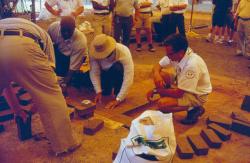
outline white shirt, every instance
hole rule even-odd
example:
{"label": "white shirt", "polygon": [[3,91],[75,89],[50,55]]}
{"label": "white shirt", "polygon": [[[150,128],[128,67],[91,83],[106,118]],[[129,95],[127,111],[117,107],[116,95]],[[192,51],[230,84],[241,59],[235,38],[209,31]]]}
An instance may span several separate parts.
{"label": "white shirt", "polygon": [[[90,0],[93,1],[97,2],[97,3],[102,5],[103,6],[107,6],[105,7],[109,6],[110,2],[109,0]],[[107,10],[97,10],[93,9],[94,11],[94,13],[108,13],[111,11]]]}
{"label": "white shirt", "polygon": [[[185,4],[188,5],[188,0],[169,0],[169,6],[171,7],[172,6],[181,5]],[[173,13],[181,14],[185,12],[187,10],[187,6],[186,8],[181,10],[175,11]]]}
{"label": "white shirt", "polygon": [[52,7],[58,6],[57,7],[57,8],[62,10],[61,14],[59,15],[62,16],[68,16],[78,8],[81,6],[83,6],[82,0],[46,0],[47,3]]}
{"label": "white shirt", "polygon": [[156,5],[159,5],[161,9],[161,14],[163,15],[167,15],[171,13],[170,9],[169,8],[169,0],[158,0]]}
{"label": "white shirt", "polygon": [[54,44],[58,45],[60,52],[67,56],[70,56],[70,64],[69,69],[72,70],[79,70],[80,67],[83,62],[83,58],[87,55],[88,48],[87,47],[87,40],[84,34],[77,29],[76,28],[71,38],[65,41],[61,35],[60,28],[60,22],[54,22],[49,26],[48,33],[49,33]]}
{"label": "white shirt", "polygon": [[[43,49],[42,49],[47,56],[50,63],[49,64],[53,67],[55,67],[55,57],[53,45],[52,41],[47,32],[42,29],[42,28],[28,20],[20,18],[8,18],[0,20],[0,30],[22,30],[23,32],[27,32],[37,37],[38,38],[40,38],[43,43]],[[1,42],[1,38],[0,40]]]}
{"label": "white shirt", "polygon": [[100,78],[101,70],[106,70],[110,68],[114,63],[118,61],[123,65],[124,73],[122,86],[120,91],[117,96],[120,100],[124,100],[127,94],[130,87],[133,83],[134,73],[134,65],[130,51],[127,47],[119,43],[116,43],[116,48],[115,52],[116,54],[114,59],[112,56],[106,59],[99,60],[93,59],[95,58],[90,57],[90,77],[95,89],[96,93],[98,93],[102,91],[101,87],[101,83]]}
{"label": "white shirt", "polygon": [[139,8],[139,12],[151,12],[152,10],[152,4],[150,7],[144,8],[140,8],[141,4],[147,2],[152,3],[153,5],[152,0],[135,0],[136,4],[140,9]]}
{"label": "white shirt", "polygon": [[203,59],[198,55],[191,50],[193,49],[188,48],[185,55],[179,63],[174,63],[166,56],[161,59],[159,63],[163,68],[170,64],[174,65],[176,69],[177,73],[177,87],[182,90],[199,95],[203,95],[206,94],[211,93],[212,89],[212,86],[210,80],[210,76],[206,65]]}

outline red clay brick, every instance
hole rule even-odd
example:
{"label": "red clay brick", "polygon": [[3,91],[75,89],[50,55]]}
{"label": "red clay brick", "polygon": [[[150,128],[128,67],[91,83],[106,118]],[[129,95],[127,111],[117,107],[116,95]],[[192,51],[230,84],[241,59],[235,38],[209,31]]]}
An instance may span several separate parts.
{"label": "red clay brick", "polygon": [[104,122],[103,120],[95,119],[91,119],[93,120],[88,120],[86,124],[84,126],[84,133],[88,135],[93,135],[104,127]]}
{"label": "red clay brick", "polygon": [[5,131],[4,125],[0,124],[0,133],[1,133]]}
{"label": "red clay brick", "polygon": [[220,148],[222,144],[222,141],[220,139],[215,133],[212,129],[203,129],[200,134],[201,136],[205,141],[208,145],[209,147],[214,148]]}
{"label": "red clay brick", "polygon": [[177,143],[177,149],[176,149],[178,156],[182,159],[189,159],[193,158],[194,151],[193,150],[186,137],[180,137],[182,138],[178,138]]}
{"label": "red clay brick", "polygon": [[19,96],[18,95],[18,99],[20,104],[21,105],[25,106],[31,103],[32,101],[32,99],[29,93],[24,93],[26,94],[23,94]]}
{"label": "red clay brick", "polygon": [[209,125],[208,123],[208,128],[212,129],[220,138],[221,140],[226,141],[230,139],[231,137],[231,132],[214,123],[210,123]]}
{"label": "red clay brick", "polygon": [[81,103],[69,98],[67,98],[65,99],[68,106],[73,107],[75,108],[77,115],[81,118],[88,118],[93,116],[94,115],[94,111],[96,108],[96,104],[94,103],[92,103],[88,105],[83,106]]}
{"label": "red clay brick", "polygon": [[246,110],[246,111],[250,112],[250,96],[246,95],[244,98],[243,102],[242,103],[241,108],[242,110]]}
{"label": "red clay brick", "polygon": [[249,120],[242,114],[238,112],[232,112],[231,117],[232,119],[240,121],[246,123],[250,124],[250,120]]}
{"label": "red clay brick", "polygon": [[230,128],[232,124],[232,120],[230,119],[223,118],[218,115],[210,115],[207,119],[207,124],[214,123],[215,123],[220,126],[226,129],[230,129]]}
{"label": "red clay brick", "polygon": [[187,136],[187,138],[196,155],[207,155],[208,153],[209,148],[200,135],[189,135],[191,136]]}
{"label": "red clay brick", "polygon": [[231,129],[234,131],[239,133],[242,134],[249,136],[250,136],[250,124],[242,122],[243,121],[233,120],[232,127]]}

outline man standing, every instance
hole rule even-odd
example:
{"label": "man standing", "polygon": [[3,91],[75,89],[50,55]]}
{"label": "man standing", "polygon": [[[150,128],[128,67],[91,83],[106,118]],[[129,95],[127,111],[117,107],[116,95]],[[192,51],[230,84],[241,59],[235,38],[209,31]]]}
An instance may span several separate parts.
{"label": "man standing", "polygon": [[184,16],[184,12],[186,11],[188,4],[188,0],[169,0],[169,7],[171,12],[172,10],[171,19],[171,25],[168,27],[172,27],[170,29],[170,34],[176,33],[176,28],[178,28],[179,33],[186,37],[185,30]]}
{"label": "man standing", "polygon": [[95,31],[95,35],[98,35],[103,33],[108,35],[112,35],[112,22],[111,15],[110,13],[112,12],[114,5],[114,0],[91,0],[93,6],[94,12],[92,23],[93,27]]}
{"label": "man standing", "polygon": [[[154,94],[159,94],[160,98],[156,102],[158,105],[160,110],[167,112],[175,112],[182,111],[186,110],[188,113],[186,118],[181,121],[184,124],[193,124],[197,122],[199,116],[200,116],[204,113],[204,109],[202,106],[207,100],[207,96],[212,90],[209,73],[206,65],[202,58],[198,55],[192,51],[192,49],[188,47],[187,39],[180,34],[173,34],[166,38],[164,43],[166,50],[166,56],[161,59],[159,63],[154,66],[153,71],[153,77],[156,88],[148,92],[147,97],[149,101],[153,101]],[[174,74],[166,73],[163,69],[170,65],[172,65],[177,72]],[[176,84],[174,85],[174,81]]]}
{"label": "man standing", "polygon": [[[50,142],[52,149],[56,155],[71,151],[80,146],[73,137],[69,117],[67,111],[67,106],[62,93],[61,89],[57,83],[57,78],[52,67],[55,66],[53,46],[50,38],[46,32],[38,26],[27,20],[19,18],[7,18],[0,21],[1,40],[0,43],[0,74],[1,78],[0,83],[0,94],[5,87],[6,89],[7,98],[14,109],[17,109],[18,103],[17,98],[11,94],[10,87],[9,85],[11,81],[15,81],[23,87],[30,93],[40,116],[46,135]],[[16,114],[21,116],[25,121],[25,113],[21,110],[16,110]]]}
{"label": "man standing", "polygon": [[[72,16],[76,18],[79,15],[83,12],[84,8],[82,1],[83,0],[46,0],[45,5],[46,9],[52,14],[56,16]],[[57,6],[57,10],[53,8],[53,7]]]}
{"label": "man standing", "polygon": [[95,37],[91,44],[90,49],[90,77],[95,89],[97,96],[96,94],[95,102],[101,102],[102,95],[112,95],[112,91],[115,95],[115,99],[108,103],[105,108],[110,108],[110,109],[114,108],[120,104],[125,98],[131,85],[132,85],[134,76],[134,66],[132,58],[130,51],[126,46],[119,43],[116,43],[115,39],[109,36],[104,34],[100,34]]}
{"label": "man standing", "polygon": [[171,16],[171,12],[169,8],[169,0],[159,0],[157,1],[158,5],[157,3],[157,8],[160,9],[161,13],[161,18],[160,33],[159,32],[161,44],[160,44],[162,47],[164,39],[169,35],[172,33],[170,33],[171,25],[172,25],[171,22],[172,21]]}
{"label": "man standing", "polygon": [[75,21],[73,17],[69,16],[64,16],[66,17],[62,17],[61,21],[52,23],[49,27],[48,32],[54,44],[55,53],[56,59],[56,71],[57,75],[66,77],[65,78],[65,83],[68,85],[72,77],[75,72],[79,71],[80,67],[84,62],[87,55],[88,48],[87,47],[87,41],[85,35],[77,29],[76,28]]}
{"label": "man standing", "polygon": [[117,42],[121,42],[128,47],[129,47],[130,37],[133,25],[133,14],[135,6],[135,0],[117,0],[115,1],[114,16],[114,38],[115,38]]}
{"label": "man standing", "polygon": [[137,46],[136,51],[140,51],[142,50],[141,37],[141,30],[144,29],[146,33],[147,37],[148,45],[148,49],[150,52],[154,52],[155,50],[153,46],[152,34],[152,30],[151,26],[152,26],[151,20],[152,12],[152,0],[136,0],[136,4],[135,19],[136,36],[136,40]]}
{"label": "man standing", "polygon": [[238,24],[237,28],[238,36],[237,54],[240,55],[244,56],[249,59],[250,59],[250,9],[250,1],[248,0],[240,0],[235,16],[238,20]]}

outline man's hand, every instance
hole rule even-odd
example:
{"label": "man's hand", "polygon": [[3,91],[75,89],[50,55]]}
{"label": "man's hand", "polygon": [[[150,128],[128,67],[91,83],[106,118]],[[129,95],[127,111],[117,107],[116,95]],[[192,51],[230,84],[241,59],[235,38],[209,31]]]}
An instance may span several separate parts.
{"label": "man's hand", "polygon": [[113,100],[109,102],[105,107],[105,109],[113,109],[119,105],[120,103],[120,102],[116,100]]}
{"label": "man's hand", "polygon": [[95,103],[101,103],[102,101],[102,93],[100,92],[98,93],[97,94],[95,98]]}
{"label": "man's hand", "polygon": [[159,75],[155,75],[154,78],[154,82],[156,87],[159,88],[164,88],[164,87],[166,84],[163,78]]}
{"label": "man's hand", "polygon": [[61,16],[60,15],[62,11],[61,9],[57,10],[54,10],[53,15],[57,16]]}
{"label": "man's hand", "polygon": [[160,109],[161,108],[165,106],[169,103],[168,98],[163,98],[165,97],[161,98],[157,101],[157,104]]}
{"label": "man's hand", "polygon": [[154,98],[154,95],[159,93],[155,92],[157,90],[154,89],[152,90],[150,90],[147,94],[147,100],[150,102],[155,102],[159,100],[159,98]]}

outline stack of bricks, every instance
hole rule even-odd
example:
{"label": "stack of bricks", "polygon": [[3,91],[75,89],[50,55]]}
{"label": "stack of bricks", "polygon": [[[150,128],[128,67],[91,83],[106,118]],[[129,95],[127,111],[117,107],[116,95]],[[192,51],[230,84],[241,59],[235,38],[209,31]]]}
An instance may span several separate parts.
{"label": "stack of bricks", "polygon": [[12,111],[4,96],[0,96],[0,122],[2,122],[10,120],[14,118],[14,116],[13,109]]}
{"label": "stack of bricks", "polygon": [[65,99],[68,106],[71,107],[75,108],[76,113],[78,116],[79,117],[85,119],[89,118],[94,116],[94,110],[96,109],[96,105],[95,104],[91,102],[88,104],[82,104],[79,102],[77,102],[77,101],[70,98],[67,98]]}
{"label": "stack of bricks", "polygon": [[232,124],[232,120],[228,119],[222,118],[219,116],[212,116],[214,115],[207,117],[207,125],[208,129],[202,129],[200,133],[201,134],[193,135],[189,135],[186,137],[184,137],[177,139],[177,152],[178,156],[182,159],[189,159],[193,158],[193,154],[196,154],[197,156],[206,155],[208,154],[209,148],[213,148],[217,149],[221,147],[222,143],[222,141],[226,141],[230,139],[231,137],[231,132],[228,130],[231,128]]}
{"label": "stack of bricks", "polygon": [[231,130],[244,135],[249,136],[250,136],[250,120],[246,118],[243,114],[235,112],[232,112],[231,117],[233,120],[231,128]]}

